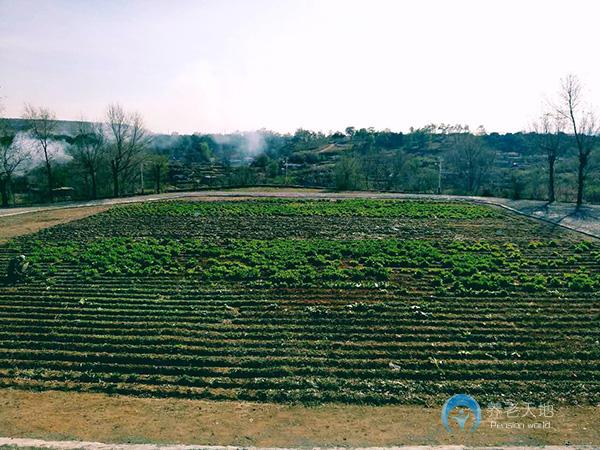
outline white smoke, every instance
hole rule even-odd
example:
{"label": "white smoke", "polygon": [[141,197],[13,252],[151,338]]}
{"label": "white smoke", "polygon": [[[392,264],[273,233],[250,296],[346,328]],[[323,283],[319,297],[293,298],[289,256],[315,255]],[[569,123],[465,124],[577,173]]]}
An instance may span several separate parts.
{"label": "white smoke", "polygon": [[210,136],[220,145],[233,145],[242,157],[256,157],[263,153],[266,145],[264,135],[264,131],[261,130],[257,131],[250,131],[227,134],[214,134]]}
{"label": "white smoke", "polygon": [[[28,132],[18,132],[15,138],[13,145],[17,146],[24,152],[28,153],[29,157],[27,161],[19,170],[23,171],[29,170],[42,164],[45,162],[44,152],[43,151],[41,145],[37,140],[33,139]],[[52,162],[63,163],[70,161],[73,157],[66,152],[68,145],[65,141],[51,140],[48,146],[48,154]]]}
{"label": "white smoke", "polygon": [[243,152],[248,156],[258,156],[264,151],[265,147],[265,141],[263,133],[260,131],[252,131],[250,132],[246,132],[242,134],[244,138],[245,143]]}

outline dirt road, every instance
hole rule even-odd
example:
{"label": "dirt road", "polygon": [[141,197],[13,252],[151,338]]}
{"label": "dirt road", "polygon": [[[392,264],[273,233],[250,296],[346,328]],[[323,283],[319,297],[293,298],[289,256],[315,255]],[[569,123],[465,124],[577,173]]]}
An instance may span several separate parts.
{"label": "dirt road", "polygon": [[[49,441],[30,439],[22,439],[0,438],[0,448],[8,450],[18,449],[18,448],[31,450],[46,449],[69,450],[292,450],[285,448],[236,447],[228,446],[208,446],[174,445],[136,444],[110,444],[94,442],[66,441]],[[413,446],[391,447],[372,447],[356,448],[356,450],[472,450],[475,448],[459,445],[446,445],[444,446]],[[545,446],[543,447],[535,447],[536,450],[594,450],[593,446]],[[477,447],[481,450],[485,449],[494,450],[524,450],[531,449],[531,447]],[[322,449],[325,450],[345,450],[345,447],[334,447]]]}
{"label": "dirt road", "polygon": [[[448,445],[468,445],[474,447],[499,446],[600,445],[600,430],[597,426],[598,407],[589,406],[554,407],[549,428],[533,428],[528,425],[540,420],[529,416],[515,420],[504,417],[495,419],[493,413],[484,408],[481,426],[473,433],[447,432],[441,424],[440,409],[406,405],[375,406],[332,404],[312,406],[243,402],[214,402],[202,400],[145,398],[99,394],[55,391],[33,392],[9,389],[0,389],[0,436],[34,439],[81,441],[132,444],[193,444],[204,446],[220,446],[279,448],[389,447],[415,444],[435,446]],[[493,426],[493,420],[503,423],[522,422],[523,428],[515,429]]]}

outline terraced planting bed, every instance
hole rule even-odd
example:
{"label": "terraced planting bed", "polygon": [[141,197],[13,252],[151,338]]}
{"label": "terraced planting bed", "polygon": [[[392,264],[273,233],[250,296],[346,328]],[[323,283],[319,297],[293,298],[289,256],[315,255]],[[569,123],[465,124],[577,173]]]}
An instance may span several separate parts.
{"label": "terraced planting bed", "polygon": [[15,254],[25,253],[34,271],[27,283],[0,287],[0,386],[28,389],[57,389],[168,397],[315,403],[325,402],[438,404],[454,393],[467,392],[482,402],[509,402],[598,404],[600,400],[600,242],[488,206],[446,202],[377,200],[254,200],[201,202],[158,202],[115,207],[106,212],[11,241],[0,249],[0,268]]}

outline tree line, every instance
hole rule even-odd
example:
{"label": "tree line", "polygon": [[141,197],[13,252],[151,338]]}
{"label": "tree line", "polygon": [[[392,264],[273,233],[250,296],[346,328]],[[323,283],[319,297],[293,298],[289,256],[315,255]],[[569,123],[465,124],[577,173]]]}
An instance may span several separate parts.
{"label": "tree line", "polygon": [[148,132],[139,113],[127,111],[118,104],[109,105],[102,120],[94,122],[80,121],[67,123],[58,120],[53,112],[46,108],[27,106],[21,120],[0,120],[0,190],[3,206],[8,206],[15,192],[36,193],[37,202],[63,198],[61,190],[72,189],[74,198],[93,198],[141,193],[149,188],[158,193],[167,185],[172,189],[191,189],[263,184],[317,186],[343,190],[363,189],[537,198],[571,200],[581,204],[585,200],[600,201],[600,168],[593,151],[599,144],[599,127],[592,109],[587,106],[582,85],[575,76],[570,75],[562,80],[559,94],[546,104],[544,111],[527,132],[505,134],[489,133],[481,126],[474,130],[459,124],[430,124],[420,128],[411,128],[409,133],[349,127],[344,130],[326,133],[300,129],[291,135],[265,131],[226,134],[159,135]]}
{"label": "tree line", "polygon": [[117,197],[130,190],[140,164],[147,163],[154,178],[158,179],[156,190],[160,190],[160,180],[164,173],[167,162],[166,158],[148,151],[153,136],[145,129],[141,114],[134,112],[127,112],[120,104],[110,104],[103,122],[80,121],[73,123],[69,130],[62,130],[54,112],[46,108],[27,105],[22,118],[22,129],[12,128],[7,120],[0,120],[0,144],[2,169],[0,173],[0,190],[3,206],[8,206],[13,186],[14,176],[21,169],[37,170],[39,166],[30,167],[32,161],[40,161],[45,180],[45,199],[51,201],[55,199],[58,187],[56,172],[63,167],[58,158],[63,151],[81,173],[83,182],[87,188],[87,198],[94,199],[98,197],[99,183],[107,183],[108,179],[99,174],[109,174],[112,197]]}
{"label": "tree line", "polygon": [[[563,79],[557,99],[550,101],[538,120],[532,124],[531,131],[533,146],[538,148],[541,153],[545,154],[547,166],[547,200],[551,203],[556,200],[556,162],[574,148],[576,152],[576,204],[581,205],[584,200],[584,193],[592,152],[599,144],[600,125],[593,110],[585,103],[582,84],[576,76],[570,75]],[[496,153],[484,128],[480,126],[473,134],[467,126],[442,124],[438,125],[431,124],[418,130],[410,129],[417,147],[427,147],[427,141],[438,135],[438,142],[443,140],[445,149],[444,156],[459,191],[466,194],[478,194],[484,181],[490,181],[493,170]],[[377,169],[373,170],[373,165],[384,163],[380,157],[377,161],[359,154],[340,159],[336,167],[335,184],[338,189],[350,189],[373,188],[373,180],[377,180]],[[404,155],[392,161],[392,171],[387,165],[387,171],[390,175],[388,182],[393,182],[393,175],[398,173],[398,166],[402,167],[406,164]],[[516,175],[517,171],[513,170],[511,176],[512,191],[511,196],[519,198],[522,187]],[[437,192],[441,191],[442,160],[440,156],[437,163],[438,171],[438,185]],[[483,192],[488,195],[494,195],[494,189]],[[347,130],[348,134],[354,135],[354,129]],[[418,168],[408,166],[408,172]],[[594,186],[596,189],[599,181],[596,177]],[[406,178],[411,176],[405,173],[401,177]],[[597,169],[593,174],[598,177]]]}

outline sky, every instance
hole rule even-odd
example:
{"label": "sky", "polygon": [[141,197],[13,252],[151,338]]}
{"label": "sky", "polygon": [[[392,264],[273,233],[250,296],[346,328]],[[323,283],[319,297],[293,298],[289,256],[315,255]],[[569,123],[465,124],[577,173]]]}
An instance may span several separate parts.
{"label": "sky", "polygon": [[559,90],[561,78],[572,72],[584,82],[586,99],[600,114],[600,59],[598,50],[600,3],[596,0],[435,0],[138,0],[0,0],[0,94],[5,116],[19,117],[26,103],[52,108],[60,119],[102,120],[108,104],[118,102],[128,110],[140,112],[150,130],[163,133],[224,132],[265,128],[287,133],[299,128],[327,131],[342,130],[349,126],[405,131],[431,123],[459,123],[485,127],[487,131],[510,132],[525,130]]}

